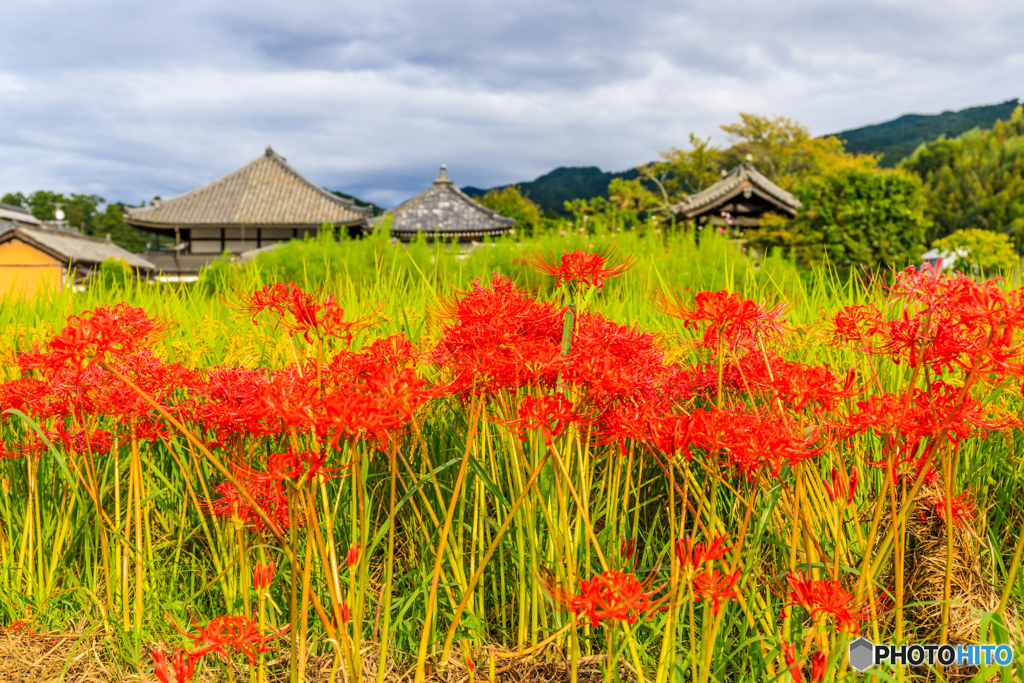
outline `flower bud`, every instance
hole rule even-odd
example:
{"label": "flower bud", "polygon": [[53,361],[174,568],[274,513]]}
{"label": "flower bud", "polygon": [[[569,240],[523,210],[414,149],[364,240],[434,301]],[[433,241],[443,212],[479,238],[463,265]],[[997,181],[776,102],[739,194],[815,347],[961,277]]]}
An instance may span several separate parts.
{"label": "flower bud", "polygon": [[359,549],[358,544],[355,543],[351,545],[346,557],[346,562],[349,569],[352,569],[358,562],[360,550]]}

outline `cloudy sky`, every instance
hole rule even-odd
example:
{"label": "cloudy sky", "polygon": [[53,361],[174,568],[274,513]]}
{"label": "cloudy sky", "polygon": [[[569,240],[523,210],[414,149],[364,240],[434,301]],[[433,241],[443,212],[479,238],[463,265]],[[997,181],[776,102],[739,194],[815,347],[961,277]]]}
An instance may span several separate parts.
{"label": "cloudy sky", "polygon": [[691,1],[525,0],[439,2],[435,0],[174,0],[3,0],[0,34],[0,193],[41,189],[91,193],[131,203],[187,191],[258,157],[269,144],[316,183],[390,206],[421,190],[446,162],[456,184],[485,187],[534,178],[560,165],[594,165],[618,171],[657,156],[658,150],[685,145],[689,131],[718,136],[718,125],[736,120],[738,111],[790,115],[822,134],[882,121],[910,112],[929,114],[1024,96],[1024,1],[856,0]]}

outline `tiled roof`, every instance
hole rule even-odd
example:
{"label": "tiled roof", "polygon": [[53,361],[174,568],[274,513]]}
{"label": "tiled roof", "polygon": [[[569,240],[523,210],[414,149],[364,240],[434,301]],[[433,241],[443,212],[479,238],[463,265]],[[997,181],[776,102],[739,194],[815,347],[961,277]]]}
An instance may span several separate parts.
{"label": "tiled roof", "polygon": [[369,209],[355,206],[352,200],[339,197],[310,182],[268,147],[264,156],[221,178],[189,192],[170,199],[155,201],[152,206],[128,209],[126,222],[139,227],[162,228],[204,226],[321,226],[324,222],[339,225],[359,225],[370,215]]}
{"label": "tiled roof", "polygon": [[[429,235],[438,233],[468,237],[504,234],[516,224],[515,219],[503,216],[496,211],[484,207],[456,188],[446,172],[446,167],[442,166],[438,177],[428,189],[390,211],[392,217],[391,232],[398,236],[410,236],[422,231]],[[378,226],[385,216],[379,216],[374,224]]]}
{"label": "tiled roof", "polygon": [[0,203],[0,231],[15,228],[22,226],[41,226],[42,222],[34,216],[25,208]]}
{"label": "tiled roof", "polygon": [[746,198],[756,194],[793,216],[802,205],[796,197],[776,185],[756,170],[752,163],[747,162],[739,165],[719,181],[705,189],[687,197],[672,207],[673,212],[688,217],[695,217],[741,194]]}
{"label": "tiled roof", "polygon": [[155,267],[150,261],[126,250],[110,241],[83,235],[76,231],[42,226],[34,227],[21,226],[13,229],[0,230],[0,243],[15,239],[18,239],[58,258],[73,263],[98,264],[109,258],[121,259],[135,269],[151,270]]}

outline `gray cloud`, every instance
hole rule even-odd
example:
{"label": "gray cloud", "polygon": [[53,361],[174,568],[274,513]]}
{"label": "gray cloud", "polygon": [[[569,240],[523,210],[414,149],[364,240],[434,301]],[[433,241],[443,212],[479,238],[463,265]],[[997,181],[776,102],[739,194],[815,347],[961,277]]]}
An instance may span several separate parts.
{"label": "gray cloud", "polygon": [[892,118],[908,111],[933,112],[1018,97],[1024,57],[1024,7],[1016,2],[773,2],[578,2],[563,0],[508,2],[299,2],[188,0],[176,3],[8,0],[0,52],[0,191],[47,188],[100,194],[109,199],[131,201],[183,192],[255,158],[270,143],[314,181],[392,206],[431,182],[439,163],[447,163],[457,183],[482,186],[530,179],[559,165],[595,165],[618,170],[651,158],[661,149],[685,143],[688,132],[720,136],[717,125],[735,120],[739,110],[789,115],[824,133]]}

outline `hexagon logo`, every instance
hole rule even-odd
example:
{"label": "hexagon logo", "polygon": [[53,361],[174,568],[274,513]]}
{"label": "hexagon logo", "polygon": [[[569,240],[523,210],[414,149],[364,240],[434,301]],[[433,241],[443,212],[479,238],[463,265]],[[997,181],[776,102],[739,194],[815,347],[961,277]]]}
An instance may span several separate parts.
{"label": "hexagon logo", "polygon": [[849,666],[861,672],[867,670],[874,662],[873,650],[874,652],[874,644],[865,638],[861,637],[849,643]]}

